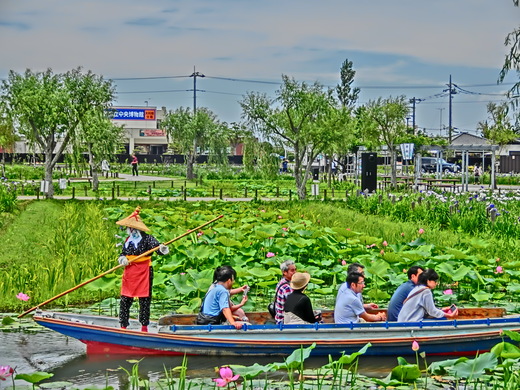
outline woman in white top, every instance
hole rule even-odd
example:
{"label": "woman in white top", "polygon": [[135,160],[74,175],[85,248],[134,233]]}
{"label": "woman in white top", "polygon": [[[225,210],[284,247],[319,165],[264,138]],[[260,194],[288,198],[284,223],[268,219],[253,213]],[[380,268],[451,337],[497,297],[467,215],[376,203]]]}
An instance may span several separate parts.
{"label": "woman in white top", "polygon": [[420,274],[418,280],[418,284],[409,294],[405,300],[402,308],[398,316],[398,322],[419,322],[426,318],[434,318],[438,319],[455,318],[458,316],[458,308],[453,312],[449,311],[447,308],[443,310],[437,308],[434,303],[432,291],[436,286],[439,278],[438,274],[432,269],[428,269]]}

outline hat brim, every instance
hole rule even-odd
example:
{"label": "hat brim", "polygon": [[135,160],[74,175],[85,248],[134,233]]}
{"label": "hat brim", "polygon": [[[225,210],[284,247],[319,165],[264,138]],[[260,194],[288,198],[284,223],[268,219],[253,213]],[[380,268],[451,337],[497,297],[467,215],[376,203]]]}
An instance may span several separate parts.
{"label": "hat brim", "polygon": [[133,228],[142,231],[148,232],[151,230],[141,221],[137,221],[134,219],[129,219],[128,217],[126,218],[116,222],[117,225]]}
{"label": "hat brim", "polygon": [[303,276],[304,274],[304,279],[300,281],[299,279],[298,283],[294,283],[293,280],[291,280],[290,285],[293,290],[300,290],[306,287],[310,281],[311,277],[309,273],[302,273]]}

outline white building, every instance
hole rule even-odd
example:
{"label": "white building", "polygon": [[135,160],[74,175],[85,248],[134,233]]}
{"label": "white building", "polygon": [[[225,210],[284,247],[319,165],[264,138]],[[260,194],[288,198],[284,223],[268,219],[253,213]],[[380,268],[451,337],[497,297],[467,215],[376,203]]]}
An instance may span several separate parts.
{"label": "white building", "polygon": [[159,110],[156,107],[122,106],[120,107],[113,107],[114,113],[112,121],[115,125],[124,126],[126,133],[126,140],[125,147],[128,154],[132,154],[135,151],[142,154],[162,154],[167,151],[168,141],[166,132],[161,129],[161,122],[167,114],[166,106]]}

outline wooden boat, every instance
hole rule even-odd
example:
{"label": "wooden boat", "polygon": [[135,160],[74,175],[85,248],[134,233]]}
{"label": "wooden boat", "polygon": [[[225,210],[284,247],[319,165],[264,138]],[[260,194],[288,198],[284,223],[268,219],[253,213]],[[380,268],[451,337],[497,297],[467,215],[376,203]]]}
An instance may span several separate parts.
{"label": "wooden boat", "polygon": [[163,355],[244,355],[252,356],[287,355],[296,349],[316,343],[313,356],[349,354],[357,351],[370,341],[371,345],[365,355],[390,356],[414,354],[411,347],[413,341],[418,341],[421,351],[431,355],[470,355],[488,350],[503,339],[502,330],[520,331],[520,316],[504,316],[505,310],[497,308],[459,309],[460,317],[456,320],[428,320],[410,323],[387,322],[383,323],[331,324],[332,312],[323,312],[324,323],[308,325],[277,325],[269,323],[270,317],[268,313],[248,313],[251,324],[247,324],[240,331],[229,325],[194,325],[195,315],[174,315],[163,317],[157,322],[150,324],[148,333],[141,332],[139,322],[132,320],[128,329],[120,329],[118,318],[79,314],[44,311],[37,311],[33,318],[39,324],[55,331],[82,341],[86,344],[88,354]]}

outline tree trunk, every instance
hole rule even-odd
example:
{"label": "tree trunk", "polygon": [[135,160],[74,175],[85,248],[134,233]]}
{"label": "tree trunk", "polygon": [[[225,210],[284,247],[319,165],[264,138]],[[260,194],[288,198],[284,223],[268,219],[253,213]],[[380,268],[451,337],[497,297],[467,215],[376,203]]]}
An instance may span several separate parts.
{"label": "tree trunk", "polygon": [[187,157],[187,172],[186,176],[188,180],[192,180],[194,177],[194,167],[195,155],[192,151]]}
{"label": "tree trunk", "polygon": [[306,181],[304,176],[306,172],[302,172],[302,157],[300,151],[299,145],[294,145],[295,157],[294,175],[297,193],[300,200],[306,200]]}
{"label": "tree trunk", "polygon": [[52,199],[54,195],[53,179],[52,177],[54,165],[52,161],[52,150],[50,153],[46,152],[45,171],[45,176],[44,180],[46,184],[47,188],[47,190],[45,193],[45,197],[48,199]]}
{"label": "tree trunk", "polygon": [[92,175],[92,190],[96,192],[99,188],[99,182],[98,171],[97,166],[94,161],[94,157],[92,153],[91,146],[89,145],[88,151],[89,163]]}
{"label": "tree trunk", "polygon": [[391,160],[390,158],[391,170],[391,185],[392,189],[397,187],[396,162],[396,153],[392,146],[390,147],[389,145]]}

